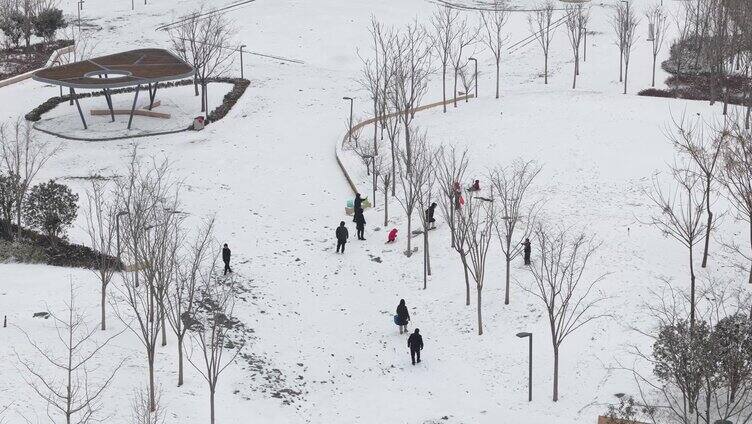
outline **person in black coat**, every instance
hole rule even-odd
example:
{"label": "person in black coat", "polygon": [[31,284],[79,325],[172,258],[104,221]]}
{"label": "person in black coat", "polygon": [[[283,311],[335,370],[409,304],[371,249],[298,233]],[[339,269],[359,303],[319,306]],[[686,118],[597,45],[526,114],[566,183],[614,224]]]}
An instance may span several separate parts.
{"label": "person in black coat", "polygon": [[416,328],[413,334],[410,335],[407,342],[411,354],[412,364],[415,365],[417,356],[417,363],[421,362],[420,356],[420,352],[423,348],[423,342],[422,337],[419,333],[419,329]]}
{"label": "person in black coat", "polygon": [[356,196],[354,200],[354,209],[356,212],[360,209],[362,212],[362,203],[364,199],[362,198],[361,197],[360,193],[356,193]]}
{"label": "person in black coat", "polygon": [[355,214],[355,220],[358,240],[365,240],[364,235],[364,229],[366,222],[361,208],[360,212]]}
{"label": "person in black coat", "polygon": [[225,243],[222,250],[222,257],[224,264],[224,274],[225,276],[228,272],[232,274],[232,270],[230,267],[231,251],[226,243]]}
{"label": "person in black coat", "polygon": [[431,229],[435,228],[435,210],[437,206],[437,203],[433,202],[428,208],[426,211],[426,219],[428,224],[428,228]]}
{"label": "person in black coat", "polygon": [[336,229],[335,233],[337,240],[337,248],[336,253],[344,253],[346,243],[349,237],[349,232],[345,226],[345,222],[341,220],[340,226]]}
{"label": "person in black coat", "polygon": [[524,252],[524,264],[526,265],[530,265],[531,249],[531,245],[529,239],[530,238],[526,238],[524,242],[521,244],[523,244]]}
{"label": "person in black coat", "polygon": [[401,334],[408,332],[407,325],[410,321],[410,317],[409,312],[404,299],[401,299],[399,304],[396,310],[396,314],[398,318],[398,322],[400,333]]}

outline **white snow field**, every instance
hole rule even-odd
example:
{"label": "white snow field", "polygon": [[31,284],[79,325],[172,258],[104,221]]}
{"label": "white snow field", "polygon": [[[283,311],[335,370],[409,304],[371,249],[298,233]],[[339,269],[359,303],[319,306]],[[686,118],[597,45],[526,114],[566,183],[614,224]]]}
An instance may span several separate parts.
{"label": "white snow field", "polygon": [[[470,148],[472,173],[480,176],[487,167],[510,164],[515,158],[534,159],[544,166],[535,190],[547,198],[545,214],[550,223],[582,227],[604,242],[590,269],[592,275],[609,272],[599,289],[611,298],[602,308],[613,316],[581,328],[562,347],[559,403],[551,402],[553,356],[545,313],[538,301],[513,285],[511,305],[503,305],[503,261],[495,247],[484,290],[484,336],[477,336],[474,305],[464,306],[464,283],[459,260],[450,248],[446,224],[431,234],[433,275],[423,291],[421,255],[403,256],[406,229],[397,203],[391,202],[392,225],[401,231],[396,245],[386,245],[380,197],[376,209],[366,210],[366,241],[351,240],[344,255],[335,255],[334,228],[344,219],[354,236],[354,227],[343,211],[352,194],[334,156],[334,144],[341,142],[348,110],[342,96],[356,96],[356,118],[368,117],[369,104],[357,81],[361,65],[356,53],[369,54],[368,23],[372,14],[386,24],[403,25],[415,17],[426,23],[436,4],[422,0],[257,0],[229,13],[238,28],[236,41],[251,51],[300,60],[299,64],[247,54],[245,73],[252,84],[227,117],[203,131],[129,140],[94,142],[61,141],[62,149],[38,179],[64,179],[85,199],[83,175],[119,175],[135,143],[142,155],[169,158],[187,187],[182,199],[191,223],[216,212],[218,239],[233,249],[234,269],[247,292],[237,301],[236,314],[255,337],[219,382],[217,397],[217,423],[400,423],[593,424],[617,393],[636,393],[631,375],[610,370],[617,359],[631,364],[624,345],[629,341],[647,346],[629,327],[650,327],[640,308],[664,276],[685,283],[685,251],[640,221],[650,214],[643,190],[650,187],[652,177],[673,162],[674,150],[663,134],[673,112],[716,117],[720,109],[706,103],[640,97],[635,94],[650,85],[650,50],[644,21],[631,63],[629,95],[622,95],[618,77],[618,55],[609,21],[613,0],[593,2],[587,62],[583,64],[577,90],[571,90],[571,55],[563,28],[558,31],[552,53],[550,85],[542,83],[542,54],[533,43],[502,60],[502,99],[493,100],[493,62],[488,52],[477,51],[481,73],[479,98],[442,114],[439,109],[418,113],[416,121],[434,144],[449,143]],[[53,322],[32,317],[33,312],[61,309],[71,280],[79,287],[79,301],[95,324],[100,290],[93,272],[36,265],[0,264],[0,315],[8,315],[9,328],[0,328],[0,410],[6,405],[5,423],[47,422],[44,404],[25,383],[17,356],[34,359],[34,351],[16,325],[41,343],[56,347]],[[199,0],[137,2],[133,13],[127,1],[87,0],[81,16],[102,29],[95,33],[99,54],[150,46],[169,48],[166,33],[154,30],[201,5]],[[201,377],[186,364],[186,385],[177,388],[175,339],[170,336],[168,346],[157,350],[157,377],[169,423],[201,423],[209,421],[208,391]],[[128,360],[103,398],[101,416],[109,423],[129,423],[132,391],[147,384],[146,357],[136,338],[126,330],[98,360],[103,373],[124,357]],[[27,81],[0,89],[0,117],[7,123],[56,94],[57,88]],[[405,336],[399,334],[391,319],[400,298],[404,298],[425,342],[422,364],[411,366]],[[533,402],[527,403],[527,342],[514,337],[518,331],[534,332]],[[514,12],[507,27],[512,43],[528,36],[526,14]],[[362,167],[350,156],[344,160],[363,193],[370,193]],[[699,276],[732,274],[717,253]],[[49,116],[79,124],[75,108],[63,103]],[[175,94],[187,116],[197,113],[198,100]],[[83,212],[69,238],[85,244]],[[440,80],[435,77],[424,103],[440,100]],[[111,312],[106,337],[125,329]],[[524,285],[530,277],[517,261],[512,276]],[[720,229],[731,236],[738,227],[729,215]],[[74,14],[76,2],[65,0],[66,13]],[[679,1],[664,0],[669,11],[680,7]],[[633,0],[634,7],[644,10],[650,1]],[[231,2],[219,0],[207,4],[216,8]],[[214,89],[213,108],[223,95]],[[659,86],[667,75],[658,70]]]}

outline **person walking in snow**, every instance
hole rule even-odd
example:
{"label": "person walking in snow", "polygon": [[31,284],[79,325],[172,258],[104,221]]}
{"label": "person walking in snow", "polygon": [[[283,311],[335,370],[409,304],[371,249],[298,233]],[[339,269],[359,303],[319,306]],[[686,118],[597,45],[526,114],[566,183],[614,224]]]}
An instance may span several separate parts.
{"label": "person walking in snow", "polygon": [[360,209],[360,213],[356,213],[355,220],[356,224],[357,236],[358,240],[365,240],[364,235],[364,229],[366,222],[364,216],[362,212],[362,209]]}
{"label": "person walking in snow", "polygon": [[224,274],[225,276],[228,272],[232,274],[232,270],[230,266],[231,252],[229,248],[227,243],[225,243],[222,250],[222,257],[224,264]]}
{"label": "person walking in snow", "polygon": [[410,316],[404,299],[401,299],[396,311],[397,320],[399,327],[400,334],[406,333],[408,332],[407,325],[410,320]]}
{"label": "person walking in snow", "polygon": [[426,211],[426,220],[428,224],[428,228],[431,229],[435,229],[435,210],[437,206],[437,203],[433,202],[428,208]]}
{"label": "person walking in snow", "polygon": [[529,238],[526,238],[524,242],[521,244],[523,244],[524,252],[524,264],[526,265],[530,265],[531,248],[531,244],[530,243]]}
{"label": "person walking in snow", "polygon": [[412,362],[413,366],[416,364],[416,356],[417,358],[417,363],[421,362],[420,356],[420,352],[423,348],[423,341],[422,337],[419,333],[419,329],[416,328],[413,334],[410,335],[407,342],[407,345],[410,350]]}
{"label": "person walking in snow", "polygon": [[344,253],[345,249],[345,245],[349,237],[349,232],[345,226],[345,222],[341,220],[340,226],[336,229],[335,233],[337,241],[337,248],[336,253]]}

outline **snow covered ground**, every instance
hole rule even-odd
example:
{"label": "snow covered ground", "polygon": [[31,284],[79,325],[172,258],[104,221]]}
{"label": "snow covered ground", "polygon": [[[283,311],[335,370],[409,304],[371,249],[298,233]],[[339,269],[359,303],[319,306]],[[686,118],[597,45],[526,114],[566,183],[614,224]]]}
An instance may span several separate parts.
{"label": "snow covered ground", "polygon": [[[301,60],[301,64],[253,56],[245,61],[252,84],[227,118],[203,131],[136,140],[142,154],[168,157],[188,187],[183,200],[192,222],[216,212],[218,238],[233,248],[234,268],[248,292],[236,309],[242,322],[254,331],[255,340],[247,349],[254,358],[235,363],[218,387],[218,422],[343,423],[485,423],[568,424],[593,422],[617,392],[634,393],[630,376],[608,370],[616,358],[625,358],[624,343],[636,340],[628,325],[647,325],[640,308],[661,275],[684,281],[684,251],[638,221],[649,214],[643,190],[673,159],[673,149],[662,134],[673,112],[716,116],[719,110],[704,103],[639,97],[633,93],[649,86],[650,44],[638,42],[633,59],[629,95],[622,95],[618,79],[618,51],[612,42],[608,1],[593,4],[587,59],[575,91],[570,90],[572,62],[563,30],[557,32],[548,87],[538,78],[543,58],[534,44],[503,59],[501,100],[492,99],[492,60],[480,51],[480,97],[444,115],[439,110],[422,112],[416,120],[434,142],[469,146],[475,172],[522,157],[544,165],[537,190],[547,198],[546,215],[552,222],[585,227],[604,242],[591,272],[611,272],[602,285],[613,319],[602,320],[579,331],[563,345],[559,403],[550,402],[552,352],[543,311],[535,300],[513,287],[511,305],[503,306],[502,261],[495,250],[484,292],[485,335],[476,336],[474,306],[465,307],[460,263],[449,249],[445,224],[432,236],[434,274],[423,292],[420,256],[402,256],[405,229],[398,214],[392,224],[402,232],[398,245],[386,246],[380,209],[366,211],[368,241],[350,243],[344,256],[334,255],[333,229],[342,219],[350,190],[334,159],[333,145],[341,140],[347,111],[344,95],[356,96],[356,116],[368,117],[368,104],[356,81],[360,64],[355,49],[367,52],[369,36],[366,27],[372,13],[385,23],[402,25],[412,19],[427,20],[435,5],[427,1],[258,0],[230,13],[238,28],[236,41],[253,51]],[[52,344],[54,331],[49,321],[30,318],[35,311],[60,308],[71,278],[79,287],[81,299],[95,321],[99,287],[92,272],[34,265],[0,264],[0,313],[38,339]],[[198,6],[198,0],[141,4],[96,1],[86,2],[81,16],[100,26],[97,54],[151,45],[167,47],[165,34],[153,29]],[[64,178],[83,196],[84,183],[75,177],[120,174],[134,141],[92,143],[67,141],[39,179]],[[0,332],[0,405],[12,404],[6,422],[43,421],[44,407],[21,380],[16,355],[31,357],[31,348],[17,328],[9,327]],[[208,421],[207,391],[198,374],[188,367],[185,387],[175,388],[175,346],[173,337],[166,348],[159,348],[157,377],[171,424]],[[128,422],[131,391],[146,383],[146,362],[135,337],[125,332],[101,362],[127,357],[127,364],[105,397],[103,412],[114,422]],[[28,81],[1,89],[0,117],[10,121],[55,94],[56,89]],[[400,298],[405,298],[426,343],[421,366],[410,366],[405,336],[400,336],[391,318]],[[527,403],[527,344],[514,336],[519,331],[534,332],[534,402]],[[525,14],[513,14],[508,27],[512,42],[528,36]],[[77,124],[76,110],[63,103],[54,113],[65,113]],[[434,82],[426,101],[439,100],[440,86]],[[81,220],[70,238],[85,243]],[[513,273],[523,284],[529,276],[518,266]],[[721,231],[735,232],[733,220],[728,216]],[[124,329],[112,316],[108,333]],[[730,272],[712,261],[708,272]],[[634,0],[635,7],[646,8],[647,0]],[[64,6],[73,14],[74,1]],[[347,161],[356,174],[358,163]],[[680,2],[666,1],[673,10]]]}

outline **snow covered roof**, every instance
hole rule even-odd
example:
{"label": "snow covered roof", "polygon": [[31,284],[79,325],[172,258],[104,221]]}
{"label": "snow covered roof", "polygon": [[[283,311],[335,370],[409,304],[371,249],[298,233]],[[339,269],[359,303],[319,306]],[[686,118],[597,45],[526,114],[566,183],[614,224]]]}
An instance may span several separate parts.
{"label": "snow covered roof", "polygon": [[166,49],[138,49],[48,68],[41,69],[33,74],[32,78],[38,81],[68,87],[90,89],[100,89],[125,87],[179,79],[193,76],[193,67],[167,50]]}

